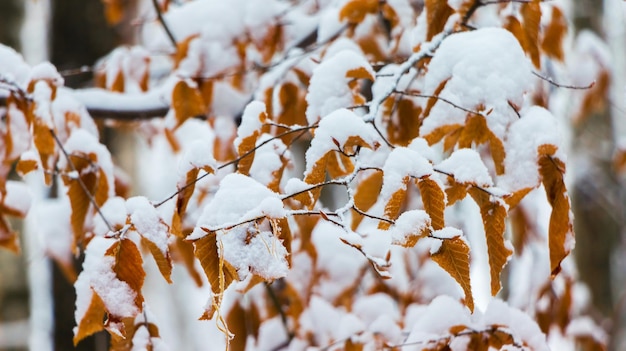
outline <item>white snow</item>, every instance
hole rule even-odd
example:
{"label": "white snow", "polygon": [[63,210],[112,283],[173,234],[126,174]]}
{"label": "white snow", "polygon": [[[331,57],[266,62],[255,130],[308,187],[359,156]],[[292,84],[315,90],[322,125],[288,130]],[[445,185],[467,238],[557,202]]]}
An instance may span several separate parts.
{"label": "white snow", "polygon": [[164,255],[168,252],[168,248],[169,228],[163,221],[155,208],[148,199],[142,196],[136,196],[126,200],[126,208],[130,221],[140,235],[144,238],[155,244]]}
{"label": "white snow", "polygon": [[435,167],[438,170],[444,172],[453,176],[456,182],[463,184],[470,184],[482,187],[491,187],[493,184],[491,177],[479,154],[474,149],[460,149],[455,151],[447,158]]}

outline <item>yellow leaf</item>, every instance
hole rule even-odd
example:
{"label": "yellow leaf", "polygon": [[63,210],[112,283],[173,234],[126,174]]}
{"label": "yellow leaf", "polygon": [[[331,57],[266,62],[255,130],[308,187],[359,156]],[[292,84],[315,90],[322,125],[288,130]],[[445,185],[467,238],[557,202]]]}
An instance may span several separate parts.
{"label": "yellow leaf", "polygon": [[421,194],[424,208],[431,218],[431,224],[434,230],[444,229],[445,223],[444,215],[445,205],[445,194],[443,190],[435,180],[434,180],[427,177],[416,181],[416,182]]}
{"label": "yellow leaf", "polygon": [[379,1],[377,0],[351,0],[347,3],[346,3],[339,13],[339,17],[340,21],[347,20],[348,23],[353,24],[357,24],[363,21],[363,20],[368,13],[375,13],[378,11]]}
{"label": "yellow leaf", "polygon": [[447,1],[435,0],[426,0],[424,6],[425,5],[427,26],[426,41],[430,41],[435,35],[443,31],[445,25],[448,19],[455,11],[448,5]]}
{"label": "yellow leaf", "polygon": [[474,307],[474,303],[470,283],[469,258],[469,248],[463,239],[457,237],[450,239],[443,239],[441,246],[437,252],[431,255],[432,260],[437,263],[457,281],[462,288],[465,294],[465,303],[473,313]]}
{"label": "yellow leaf", "polygon": [[216,233],[212,232],[194,242],[195,250],[194,254],[198,258],[203,269],[209,281],[212,290],[215,295],[220,295],[233,281],[237,279],[237,274],[234,268],[220,257],[217,240]]}
{"label": "yellow leaf", "polygon": [[175,86],[172,93],[172,106],[174,110],[177,123],[176,127],[180,126],[185,121],[189,118],[204,115],[206,111],[203,98],[199,90],[191,87],[184,81],[179,81]]}
{"label": "yellow leaf", "polygon": [[121,239],[114,244],[107,250],[106,255],[115,257],[116,259],[112,270],[115,272],[118,279],[127,283],[130,288],[136,293],[135,304],[140,312],[143,308],[143,302],[144,300],[141,291],[145,277],[145,272],[142,265],[143,261],[141,254],[134,242],[129,239]]}
{"label": "yellow leaf", "polygon": [[477,188],[473,188],[468,191],[480,208],[482,218],[485,231],[487,246],[490,269],[491,287],[491,293],[494,297],[501,289],[500,275],[504,267],[512,253],[512,251],[506,247],[504,235],[505,229],[505,221],[507,214],[506,207],[497,201],[490,201],[492,196]]}
{"label": "yellow leaf", "polygon": [[78,326],[73,339],[74,347],[83,339],[91,335],[104,329],[103,319],[105,314],[105,307],[101,298],[94,292],[89,306],[87,310],[80,321],[77,322]]}
{"label": "yellow leaf", "polygon": [[548,201],[552,207],[552,211],[549,224],[549,242],[551,273],[553,277],[561,271],[560,263],[570,252],[573,246],[574,241],[572,221],[569,196],[568,196],[563,177],[565,170],[565,164],[560,160],[554,157],[550,154],[544,154],[539,160],[540,173],[542,177],[542,181],[545,188]]}
{"label": "yellow leaf", "polygon": [[[357,184],[354,195],[354,203],[357,208],[362,211],[368,211],[376,202],[382,186],[383,180],[383,172],[379,171],[375,171],[368,176],[364,178]],[[362,215],[353,210],[352,213],[352,221],[351,226],[354,231],[361,221],[363,217]]]}

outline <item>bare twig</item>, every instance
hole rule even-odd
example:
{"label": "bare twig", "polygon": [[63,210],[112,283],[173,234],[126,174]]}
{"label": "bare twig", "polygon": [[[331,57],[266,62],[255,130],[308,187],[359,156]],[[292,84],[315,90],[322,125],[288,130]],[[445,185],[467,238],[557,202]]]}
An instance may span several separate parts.
{"label": "bare twig", "polygon": [[541,79],[557,87],[562,88],[578,90],[584,90],[592,88],[595,84],[595,81],[591,82],[589,85],[585,86],[578,86],[561,84],[556,82],[551,78],[550,77],[546,77],[538,73],[533,71],[532,74]]}
{"label": "bare twig", "polygon": [[372,215],[361,210],[355,205],[353,205],[352,208],[353,210],[363,216],[373,219],[389,223],[390,224],[395,224],[395,221],[392,220],[387,218],[380,217],[373,215]]}
{"label": "bare twig", "polygon": [[101,209],[96,202],[95,199],[88,189],[84,182],[82,180],[79,172],[67,151],[66,151],[58,137],[52,129],[48,129],[54,139],[56,143],[64,155],[71,169],[78,174],[76,179],[80,186],[83,191],[88,198],[90,202],[94,207],[101,218],[109,230],[109,231],[114,232],[112,225],[108,221],[102,212]]}
{"label": "bare twig", "polygon": [[177,48],[177,41],[174,36],[164,19],[159,5],[157,0],[152,0],[153,5],[157,15],[158,19],[165,31],[170,41],[176,50]]}
{"label": "bare twig", "polygon": [[438,96],[433,95],[421,94],[417,92],[407,91],[406,92],[402,91],[395,90],[394,93],[406,95],[416,97],[429,98],[433,98],[446,103],[456,108],[466,112],[469,113],[481,116],[485,116],[479,112],[460,106],[445,98]]}

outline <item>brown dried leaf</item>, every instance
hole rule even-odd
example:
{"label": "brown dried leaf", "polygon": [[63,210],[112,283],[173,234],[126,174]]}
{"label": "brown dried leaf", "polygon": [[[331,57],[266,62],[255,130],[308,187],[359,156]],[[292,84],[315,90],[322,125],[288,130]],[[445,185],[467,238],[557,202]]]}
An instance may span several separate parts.
{"label": "brown dried leaf", "polygon": [[214,232],[208,232],[207,235],[199,239],[194,242],[195,250],[194,254],[198,258],[203,269],[209,281],[212,290],[215,295],[220,295],[233,281],[237,279],[237,274],[235,269],[226,261],[220,256],[216,235]]}
{"label": "brown dried leaf", "polygon": [[36,160],[28,159],[24,160],[19,160],[16,166],[16,172],[22,177],[34,170],[38,169],[38,164]]}
{"label": "brown dried leaf", "polygon": [[352,69],[347,71],[345,75],[346,78],[355,79],[370,79],[368,80],[374,81],[375,79],[369,71],[364,67],[357,67],[359,68]]}
{"label": "brown dried leaf", "polygon": [[499,201],[491,201],[491,196],[478,188],[473,188],[468,191],[480,208],[482,218],[485,231],[487,246],[490,269],[491,287],[491,292],[494,297],[501,289],[500,275],[509,258],[513,252],[506,247],[504,235],[505,229],[505,221],[507,214],[506,208]]}
{"label": "brown dried leaf", "polygon": [[76,346],[80,341],[89,336],[104,329],[103,319],[106,311],[104,303],[100,297],[94,292],[89,306],[82,319],[77,322],[78,326],[73,339],[74,346]]}
{"label": "brown dried leaf", "polygon": [[17,233],[12,230],[8,222],[4,216],[0,214],[0,247],[7,249],[15,254],[19,254],[21,250],[20,249],[19,241]]}
{"label": "brown dried leaf", "polygon": [[[560,160],[552,156],[553,153],[544,153],[539,160],[539,169],[546,192],[548,201],[552,207],[552,211],[549,224],[549,247],[550,253],[551,273],[553,277],[561,271],[560,263],[570,252],[574,241],[571,208],[569,197],[565,185],[563,177],[565,170],[565,164]],[[541,146],[539,153],[542,154]]]}
{"label": "brown dried leaf", "polygon": [[[406,185],[408,182],[409,178],[405,176],[404,182],[405,186],[395,191],[389,199],[385,206],[384,211],[384,217],[388,219],[393,220],[397,219],[400,214],[401,207],[403,204],[407,194],[407,190]],[[378,225],[378,229],[388,229],[391,225],[391,223],[384,221],[380,221]]]}
{"label": "brown dried leaf", "polygon": [[431,218],[431,223],[434,230],[442,229],[445,225],[444,212],[446,204],[445,193],[438,183],[434,180],[428,177],[416,181],[418,187],[421,195],[424,208]]}
{"label": "brown dried leaf", "polygon": [[171,274],[173,266],[171,256],[170,258],[169,252],[163,253],[158,247],[155,243],[149,240],[142,236],[141,243],[147,246],[155,261],[159,270],[166,281],[170,284],[172,283]]}
{"label": "brown dried leaf", "polygon": [[[69,158],[76,168],[80,180],[64,175],[62,180],[69,190],[67,192],[72,210],[71,217],[71,225],[74,236],[73,251],[77,244],[83,244],[83,239],[85,234],[84,225],[87,214],[91,208],[90,197],[94,195],[98,181],[96,173],[90,170],[90,162],[88,156],[70,155]],[[81,184],[81,181],[88,192],[87,194]],[[72,171],[67,169],[66,172]]]}
{"label": "brown dried leaf", "polygon": [[114,244],[107,250],[106,255],[115,257],[116,258],[113,270],[116,274],[118,279],[127,283],[130,288],[136,293],[135,304],[140,312],[143,308],[143,302],[144,300],[141,291],[145,277],[145,272],[143,269],[143,260],[140,251],[132,240],[128,239],[121,239]]}
{"label": "brown dried leaf", "polygon": [[194,253],[194,246],[192,243],[185,241],[180,237],[176,237],[174,246],[170,247],[174,250],[172,252],[174,261],[182,261],[186,268],[189,274],[196,284],[199,287],[203,285],[203,281],[201,276],[197,269],[195,264],[196,260]]}
{"label": "brown dried leaf", "polygon": [[172,107],[174,110],[177,123],[175,128],[179,126],[189,118],[204,115],[206,111],[205,106],[206,106],[203,98],[199,90],[191,87],[184,81],[179,81],[175,86],[172,92]]}
{"label": "brown dried leaf", "polygon": [[[259,135],[259,131],[254,131],[254,133],[242,139],[242,140],[238,147],[238,153],[240,157],[254,149]],[[254,159],[255,152],[253,150],[251,153],[241,158],[237,164],[237,172],[244,175],[248,175]]]}
{"label": "brown dried leaf", "polygon": [[541,60],[540,62],[539,46],[539,36],[541,13],[540,0],[534,0],[521,4],[521,9],[520,9],[524,24],[523,28],[527,41],[528,46],[523,48],[530,57],[535,67],[540,68]]}
{"label": "brown dried leaf", "polygon": [[426,41],[430,41],[435,35],[443,31],[445,25],[448,19],[455,11],[448,5],[447,1],[435,0],[426,0],[424,6],[425,6],[426,14],[427,26]]}
{"label": "brown dried leaf", "polygon": [[[368,211],[376,202],[382,186],[383,180],[383,171],[375,171],[368,176],[362,179],[356,186],[354,197],[354,203],[357,208],[363,211]],[[351,226],[354,231],[356,229],[363,217],[362,215],[353,210],[352,211],[352,221]]]}
{"label": "brown dried leaf", "polygon": [[466,197],[468,185],[459,183],[454,181],[453,177],[447,177],[453,184],[446,189],[447,206],[450,206]]}
{"label": "brown dried leaf", "polygon": [[247,312],[237,300],[227,313],[226,318],[226,323],[230,332],[234,333],[234,337],[229,342],[228,350],[237,351],[245,351],[249,330],[247,330],[248,323],[247,322]]}
{"label": "brown dried leaf", "polygon": [[550,22],[544,29],[541,44],[541,50],[548,56],[559,61],[563,61],[564,56],[562,43],[567,31],[568,26],[567,21],[561,10],[557,6],[552,6],[551,9],[552,13]]}
{"label": "brown dried leaf", "polygon": [[339,20],[342,21],[347,20],[348,23],[353,24],[357,24],[363,21],[363,20],[368,13],[375,13],[378,11],[379,1],[377,0],[351,0],[346,3],[339,13]]}
{"label": "brown dried leaf", "polygon": [[35,118],[33,125],[33,141],[41,159],[42,166],[46,172],[44,172],[44,178],[46,185],[50,186],[52,184],[53,162],[52,162],[55,157],[56,148],[55,147],[55,142],[50,129],[40,118]]}
{"label": "brown dried leaf", "polygon": [[463,239],[456,237],[455,238],[442,240],[442,244],[439,250],[435,253],[431,255],[432,260],[437,263],[457,281],[464,291],[465,295],[465,303],[473,313],[474,307],[474,303],[470,285],[469,256],[469,248]]}

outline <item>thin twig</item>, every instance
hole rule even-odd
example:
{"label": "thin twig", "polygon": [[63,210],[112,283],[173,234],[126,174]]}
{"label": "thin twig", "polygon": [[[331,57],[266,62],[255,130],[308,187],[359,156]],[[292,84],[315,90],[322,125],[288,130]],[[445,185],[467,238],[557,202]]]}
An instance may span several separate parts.
{"label": "thin twig", "polygon": [[55,132],[50,128],[49,131],[54,139],[56,143],[66,158],[71,169],[78,174],[76,179],[87,197],[96,210],[99,215],[109,230],[109,231],[114,232],[112,225],[108,221],[102,212],[101,209],[96,202],[94,198],[82,180],[79,172],[67,151],[64,148],[61,142]]}
{"label": "thin twig", "polygon": [[[246,157],[253,153],[261,147],[275,140],[287,135],[300,132],[305,132],[311,129],[317,128],[317,125],[313,125],[309,126],[304,126],[284,132],[262,142],[257,145],[252,149],[240,156],[235,159],[223,164],[216,169],[220,170],[226,167],[237,163]],[[198,182],[206,177],[212,173],[205,173],[194,180],[188,183],[183,186],[166,198],[159,202],[153,205],[156,209],[173,198],[189,187],[194,185]]]}
{"label": "thin twig", "polygon": [[578,86],[561,84],[556,82],[549,77],[542,76],[542,75],[536,72],[532,71],[532,74],[541,79],[557,87],[562,88],[578,90],[586,90],[591,88],[595,85],[595,81],[591,82],[589,85],[585,86]]}
{"label": "thin twig", "polygon": [[380,217],[373,215],[367,213],[361,210],[353,204],[352,209],[361,215],[369,218],[385,222],[392,224],[395,224],[395,221],[392,220],[387,218]]}
{"label": "thin twig", "polygon": [[159,5],[157,0],[153,0],[152,2],[157,15],[158,19],[165,31],[168,37],[175,49],[177,49],[177,41],[174,36],[164,19]]}
{"label": "thin twig", "polygon": [[448,104],[456,108],[466,112],[469,113],[481,116],[485,116],[479,112],[460,106],[445,98],[438,96],[433,95],[421,94],[417,92],[407,91],[401,91],[395,90],[394,93],[410,96],[416,97],[429,98],[433,98]]}

